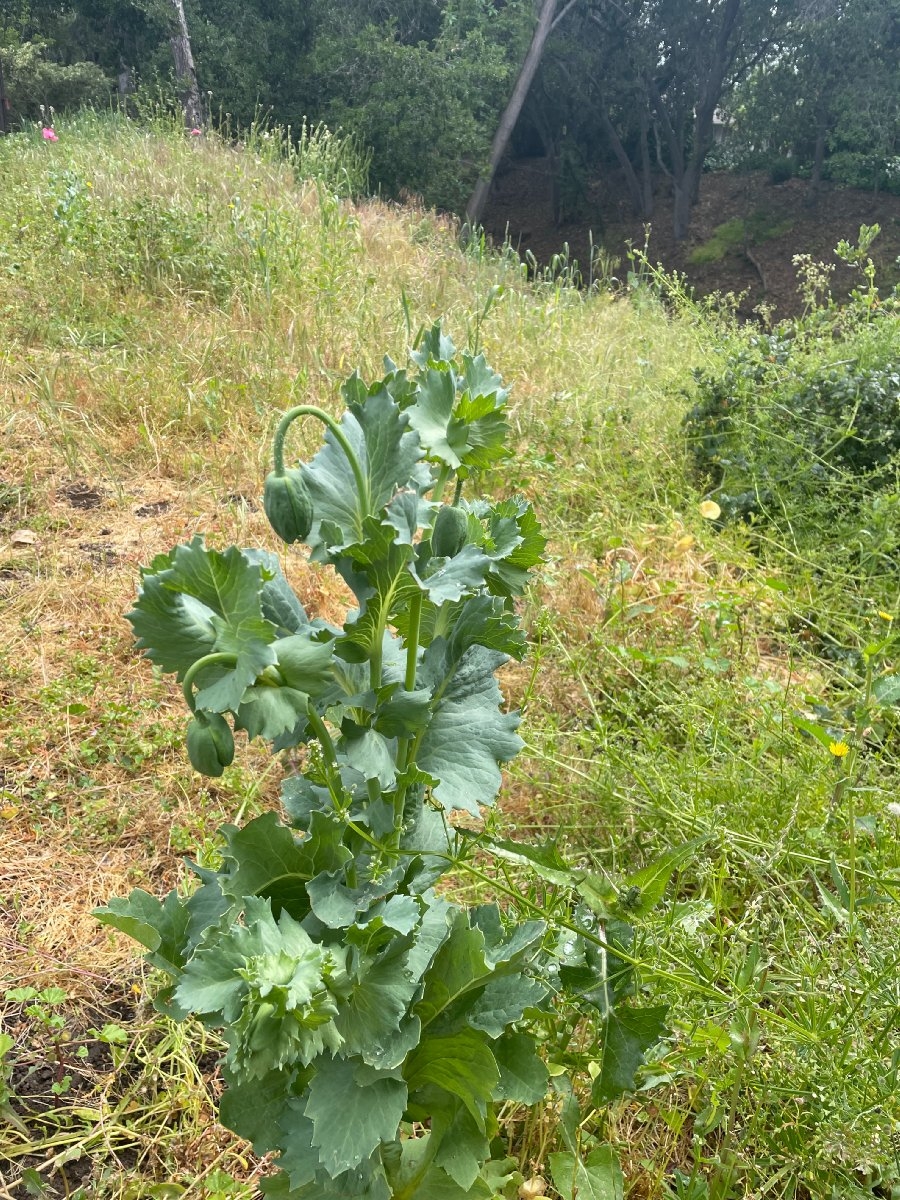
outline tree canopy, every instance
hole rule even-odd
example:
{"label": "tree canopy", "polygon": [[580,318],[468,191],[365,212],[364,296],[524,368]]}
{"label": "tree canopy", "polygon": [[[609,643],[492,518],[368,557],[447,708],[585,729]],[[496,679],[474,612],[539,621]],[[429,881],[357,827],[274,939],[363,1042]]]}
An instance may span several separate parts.
{"label": "tree canopy", "polygon": [[[387,195],[417,194],[429,204],[463,213],[481,186],[477,217],[506,144],[546,154],[554,171],[556,217],[586,216],[586,179],[621,174],[636,214],[650,218],[660,188],[672,189],[676,237],[685,236],[712,152],[738,166],[771,166],[809,174],[811,199],[823,177],[864,187],[900,189],[900,0],[539,0],[223,0],[184,0],[198,80],[210,117],[233,129],[263,119],[299,130],[304,121],[321,121],[355,135],[371,150],[371,184]],[[0,0],[0,49],[13,121],[36,120],[40,106],[103,102],[117,90],[147,95],[173,93],[174,0]],[[724,130],[726,155],[715,143]]]}

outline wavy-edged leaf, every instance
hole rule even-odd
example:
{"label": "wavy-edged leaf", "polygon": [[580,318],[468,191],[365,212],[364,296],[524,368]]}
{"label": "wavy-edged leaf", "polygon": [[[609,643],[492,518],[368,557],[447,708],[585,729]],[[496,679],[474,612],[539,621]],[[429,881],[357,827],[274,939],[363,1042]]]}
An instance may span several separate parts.
{"label": "wavy-edged leaf", "polygon": [[558,1152],[547,1155],[554,1184],[563,1200],[623,1200],[624,1190],[624,1179],[615,1150],[609,1146],[600,1146],[591,1151],[584,1160],[571,1152]]}
{"label": "wavy-edged leaf", "polygon": [[514,973],[491,977],[481,993],[464,1008],[465,1020],[474,1028],[485,1031],[490,1038],[497,1038],[511,1025],[521,1020],[527,1009],[543,1007],[549,993],[547,986],[523,974]]}
{"label": "wavy-edged leaf", "polygon": [[223,893],[238,900],[246,896],[259,896],[271,899],[276,912],[285,907],[298,920],[307,914],[310,905],[306,884],[322,872],[338,870],[353,854],[342,843],[343,823],[323,812],[313,812],[307,834],[301,839],[279,821],[276,813],[268,812],[252,820],[240,830],[228,826],[224,827],[227,844],[224,853],[230,868],[229,873],[220,877]]}
{"label": "wavy-edged leaf", "polygon": [[241,552],[250,563],[258,565],[261,569],[262,585],[260,600],[263,617],[276,626],[279,636],[296,633],[309,626],[310,622],[303,606],[283,574],[278,556],[270,551],[254,548],[244,548]]}
{"label": "wavy-edged leaf", "polygon": [[499,1071],[499,1079],[495,1094],[496,1099],[511,1100],[527,1105],[537,1104],[544,1099],[548,1086],[548,1074],[546,1066],[537,1053],[533,1036],[520,1032],[510,1032],[501,1037],[492,1044],[492,1049]]}
{"label": "wavy-edged leaf", "polygon": [[599,1108],[627,1092],[634,1090],[636,1071],[643,1065],[645,1052],[661,1038],[665,1030],[665,1021],[668,1005],[649,1008],[615,1008],[609,1014],[605,1023],[601,1072],[594,1081],[591,1094],[592,1103]]}
{"label": "wavy-edged leaf", "polygon": [[466,914],[456,913],[449,935],[437,953],[427,972],[425,993],[415,1007],[415,1012],[426,1026],[467,993],[481,988],[493,971],[485,956],[485,936],[481,929],[470,927]]}
{"label": "wavy-edged leaf", "polygon": [[432,1085],[459,1098],[478,1125],[483,1131],[487,1108],[499,1079],[499,1070],[485,1036],[471,1030],[464,1030],[452,1035],[431,1037],[426,1036],[407,1058],[403,1066],[403,1073],[409,1088],[411,1110],[415,1111],[416,1093]]}
{"label": "wavy-edged leaf", "polygon": [[260,686],[250,685],[243,693],[235,715],[235,728],[245,730],[250,739],[258,737],[275,742],[284,735],[296,731],[296,741],[301,740],[308,730],[307,714],[309,698],[307,694],[288,687]]}
{"label": "wavy-edged leaf", "polygon": [[530,569],[542,561],[547,541],[530,504],[520,497],[512,497],[493,506],[489,511],[487,526],[492,549],[485,549],[492,559],[492,566],[488,573],[488,586],[493,593],[508,597],[521,595],[528,581]]}
{"label": "wavy-edged leaf", "polygon": [[147,962],[176,978],[184,964],[188,929],[191,915],[174,890],[162,902],[142,889],[136,888],[125,898],[111,898],[106,905],[93,910],[93,914],[101,923],[119,930],[136,940],[148,950]]}
{"label": "wavy-edged leaf", "polygon": [[431,1119],[432,1137],[439,1140],[440,1144],[435,1154],[434,1164],[448,1175],[469,1197],[470,1191],[477,1182],[482,1163],[490,1157],[490,1144],[480,1120],[476,1120],[463,1102],[454,1097],[447,1096],[448,1103],[438,1103]]}
{"label": "wavy-edged leaf", "polygon": [[369,492],[368,503],[359,496],[355,476],[345,453],[330,431],[326,429],[324,446],[309,463],[299,468],[313,503],[314,517],[312,528],[306,540],[315,561],[326,561],[350,545],[363,541],[365,519],[379,514],[399,489],[410,489],[419,494],[431,485],[431,473],[422,462],[418,435],[408,428],[407,419],[385,388],[369,395],[362,404],[353,402],[340,420],[341,429],[357,458]]}
{"label": "wavy-edged leaf", "polygon": [[362,657],[370,657],[378,646],[388,622],[393,620],[398,611],[405,609],[413,597],[420,594],[421,589],[410,569],[414,551],[411,546],[392,541],[389,528],[370,521],[366,523],[367,542],[347,547],[347,554],[336,563],[336,568],[355,594],[361,609],[345,623],[341,652],[346,657],[348,644],[359,647]]}
{"label": "wavy-edged leaf", "polygon": [[134,608],[126,616],[133,629],[138,649],[165,672],[182,676],[194,661],[214,651],[217,633],[212,621],[213,611],[192,597],[182,595],[165,586],[164,571],[156,569],[159,558],[152,567],[144,570],[139,594]]}
{"label": "wavy-edged leaf", "polygon": [[322,1164],[332,1177],[357,1167],[368,1159],[380,1143],[395,1141],[407,1100],[407,1084],[393,1074],[379,1072],[356,1059],[323,1058],[311,1083],[304,1111],[314,1126],[313,1144],[318,1148]]}
{"label": "wavy-edged leaf", "polygon": [[260,1077],[238,1082],[230,1079],[220,1101],[219,1116],[222,1124],[253,1144],[255,1153],[262,1155],[279,1146],[279,1125],[284,1119],[291,1123],[290,1136],[302,1144],[302,1130],[294,1127],[294,1116],[302,1118],[302,1114],[293,1114],[289,1106],[297,1071],[291,1067],[272,1071]]}
{"label": "wavy-edged leaf", "polygon": [[437,320],[430,329],[422,331],[415,347],[410,354],[410,358],[419,368],[424,370],[430,365],[438,363],[448,363],[452,361],[456,353],[456,348],[450,336],[444,333],[441,322]]}
{"label": "wavy-edged leaf", "polygon": [[262,616],[261,600],[263,568],[233,546],[223,553],[207,549],[200,536],[177,548],[165,559],[158,559],[144,575],[136,606],[128,615],[140,649],[165,671],[174,671],[180,678],[196,660],[212,652],[234,653],[238,661],[232,670],[221,666],[202,672],[198,678],[197,705],[210,711],[221,712],[238,709],[244,691],[275,658],[269,644],[276,639],[276,627]]}
{"label": "wavy-edged leaf", "polygon": [[515,757],[523,744],[515,732],[519,722],[518,715],[500,712],[501,694],[493,673],[505,660],[505,656],[476,645],[467,650],[455,664],[449,658],[447,643],[441,639],[432,643],[423,656],[421,678],[437,695],[432,722],[424,734],[416,754],[417,766],[440,781],[434,790],[435,797],[445,808],[466,810],[477,816],[480,806],[492,804],[501,784],[499,764]]}
{"label": "wavy-edged leaf", "polygon": [[407,968],[409,950],[405,941],[398,938],[373,962],[364,965],[336,1019],[336,1027],[344,1039],[347,1052],[357,1054],[366,1062],[384,1068],[399,1067],[408,1049],[407,1036],[412,1028],[406,1018],[410,1003],[418,988],[418,982]]}
{"label": "wavy-edged leaf", "polygon": [[493,397],[495,407],[501,407],[507,403],[509,392],[503,385],[502,377],[489,366],[483,354],[473,356],[465,352],[462,356],[464,389],[474,396]]}
{"label": "wavy-edged leaf", "polygon": [[[362,919],[378,902],[389,896],[397,887],[404,874],[404,865],[397,865],[392,871],[381,874],[375,880],[368,880],[357,886],[349,886],[344,881],[345,871],[323,872],[308,882],[306,888],[315,916],[329,929],[345,929]],[[366,922],[371,918],[365,916]]]}

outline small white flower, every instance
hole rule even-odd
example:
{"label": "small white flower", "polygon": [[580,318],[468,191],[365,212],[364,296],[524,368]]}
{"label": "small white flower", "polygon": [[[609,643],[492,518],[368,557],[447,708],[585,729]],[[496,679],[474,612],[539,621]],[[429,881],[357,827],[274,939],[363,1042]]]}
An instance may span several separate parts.
{"label": "small white flower", "polygon": [[888,814],[898,818],[900,818],[900,803],[894,802],[889,802],[886,807]]}

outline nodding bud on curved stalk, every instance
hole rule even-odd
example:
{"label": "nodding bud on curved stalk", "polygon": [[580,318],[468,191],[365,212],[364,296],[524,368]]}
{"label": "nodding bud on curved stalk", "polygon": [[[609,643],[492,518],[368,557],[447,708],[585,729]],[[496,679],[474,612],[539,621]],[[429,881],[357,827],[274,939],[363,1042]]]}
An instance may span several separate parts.
{"label": "nodding bud on curved stalk", "polygon": [[323,410],[311,405],[299,405],[287,411],[277,426],[273,441],[273,455],[274,469],[266,478],[264,488],[264,510],[275,532],[288,544],[302,540],[310,533],[314,517],[312,499],[299,469],[284,469],[284,443],[287,432],[293,421],[302,416],[313,416],[326,426],[342,449],[352,470],[357,488],[360,518],[368,512],[370,501],[368,484],[352,447],[339,423]]}
{"label": "nodding bud on curved stalk", "polygon": [[218,713],[208,713],[198,709],[189,723],[187,731],[187,748],[189,759],[195,770],[208,777],[220,777],[233,760],[235,751],[234,738],[230,727],[224,717]]}
{"label": "nodding bud on curved stalk", "polygon": [[266,477],[264,488],[264,510],[273,529],[283,541],[289,544],[303,540],[309,533],[313,520],[313,504],[307,488],[298,469],[289,469],[280,474],[275,469]]}

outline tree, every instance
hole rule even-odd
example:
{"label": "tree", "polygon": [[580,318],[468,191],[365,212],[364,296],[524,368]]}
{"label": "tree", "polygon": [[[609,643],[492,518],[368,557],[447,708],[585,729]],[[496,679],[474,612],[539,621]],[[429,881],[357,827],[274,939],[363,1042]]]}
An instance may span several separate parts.
{"label": "tree", "polygon": [[344,5],[324,4],[315,13],[316,24],[306,60],[305,95],[310,98],[310,111],[333,127],[356,134],[372,151],[371,180],[382,192],[394,196],[412,192],[431,205],[460,213],[474,185],[507,90],[523,25],[523,5],[495,0],[447,0],[439,5],[407,0],[385,24],[374,24],[364,16],[380,8],[366,0],[349,0]]}
{"label": "tree", "polygon": [[703,0],[685,5],[682,0],[611,0],[594,11],[593,19],[605,28],[625,25],[625,35],[629,45],[635,95],[643,94],[642,117],[656,137],[658,163],[671,180],[674,198],[673,227],[678,241],[687,236],[705,162],[714,142],[714,116],[734,88],[765,57],[792,10],[795,0]]}
{"label": "tree", "polygon": [[179,90],[187,128],[199,128],[204,124],[203,111],[184,7],[182,0],[172,0],[176,24],[175,30],[170,38],[175,67],[176,86]]}
{"label": "tree", "polygon": [[749,163],[789,157],[798,169],[809,169],[809,201],[814,204],[826,173],[838,181],[877,188],[890,180],[890,166],[900,144],[900,0],[807,0],[780,40],[777,54],[759,65],[736,95],[733,109],[737,135]]}
{"label": "tree", "polygon": [[466,218],[470,225],[477,225],[481,220],[495,175],[508,145],[537,71],[549,37],[555,25],[579,0],[569,0],[557,16],[559,0],[541,0],[541,6],[530,44],[515,81],[512,93],[501,115],[491,143],[487,167],[480,175],[466,205]]}

